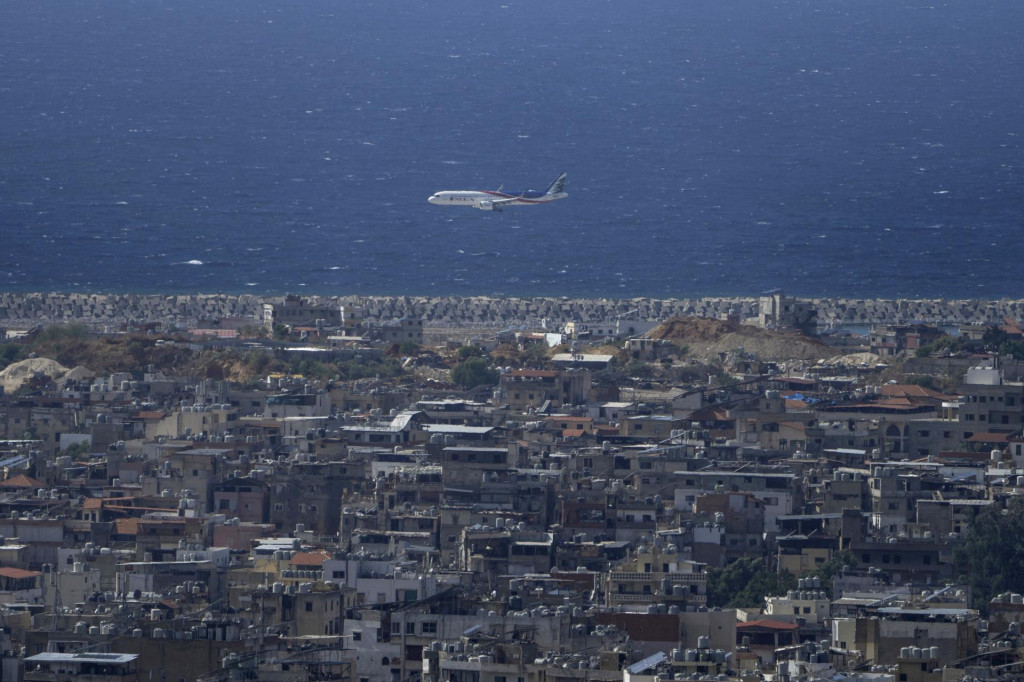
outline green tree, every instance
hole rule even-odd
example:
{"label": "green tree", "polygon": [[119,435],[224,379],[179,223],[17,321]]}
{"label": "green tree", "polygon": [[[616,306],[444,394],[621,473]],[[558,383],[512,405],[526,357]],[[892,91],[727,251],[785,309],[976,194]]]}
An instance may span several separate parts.
{"label": "green tree", "polygon": [[485,359],[477,357],[470,357],[453,368],[451,372],[452,381],[458,385],[467,389],[482,385],[497,385],[500,376],[498,371],[489,367]]}
{"label": "green tree", "polygon": [[807,575],[820,578],[821,587],[831,598],[832,594],[832,580],[835,574],[841,572],[844,567],[855,568],[858,562],[855,555],[847,549],[834,554],[832,558],[823,562]]}
{"label": "green tree", "polygon": [[1007,339],[998,345],[998,354],[1011,356],[1017,360],[1024,360],[1024,341]]}
{"label": "green tree", "polygon": [[403,370],[398,362],[389,357],[382,360],[377,358],[359,356],[337,364],[337,378],[343,380],[353,380],[372,377],[385,378],[395,377],[402,374]]}
{"label": "green tree", "polygon": [[521,366],[538,369],[547,367],[549,362],[548,347],[543,343],[528,343],[524,347],[519,356]]}
{"label": "green tree", "polygon": [[13,343],[0,344],[0,370],[1,370],[12,364],[21,360],[24,356],[24,348],[21,344]]}
{"label": "green tree", "polygon": [[269,354],[263,349],[254,349],[245,353],[242,361],[247,371],[255,375],[260,375],[266,372],[271,365],[273,360]]}
{"label": "green tree", "polygon": [[464,345],[455,350],[455,354],[457,359],[461,362],[473,357],[477,357],[482,358],[486,356],[486,352],[480,346],[472,345]]}
{"label": "green tree", "polygon": [[1009,499],[1004,509],[997,504],[990,505],[979,512],[964,535],[962,544],[954,550],[954,564],[962,575],[961,579],[970,585],[973,602],[982,613],[987,613],[987,605],[993,596],[1003,592],[1024,592],[1024,499],[1016,497]]}
{"label": "green tree", "polygon": [[412,341],[404,341],[399,347],[399,352],[404,356],[410,356],[417,355],[420,351],[420,345]]}
{"label": "green tree", "polygon": [[88,328],[84,323],[76,322],[77,323],[51,325],[46,327],[37,334],[33,340],[36,343],[47,343],[66,340],[68,339],[83,340],[88,337]]}
{"label": "green tree", "polygon": [[1001,332],[997,329],[993,328],[987,331],[981,342],[948,335],[942,336],[932,343],[924,345],[915,351],[915,357],[927,357],[938,351],[947,351],[951,353],[956,353],[962,351],[980,351],[986,348],[996,348],[1005,337],[1005,333]]}
{"label": "green tree", "polygon": [[83,441],[79,442],[73,443],[63,450],[61,454],[75,458],[90,453],[92,450],[92,446],[87,442]]}
{"label": "green tree", "polygon": [[648,363],[639,359],[632,359],[626,366],[625,370],[628,375],[632,377],[636,377],[645,379],[650,378],[653,374],[653,367]]}
{"label": "green tree", "polygon": [[250,338],[265,339],[268,335],[268,330],[265,325],[248,324],[243,326],[239,330],[239,335],[243,338]]}
{"label": "green tree", "polygon": [[712,568],[708,570],[707,589],[707,605],[711,607],[736,608],[750,608],[763,606],[765,597],[781,595],[796,586],[796,578],[788,572],[778,573],[766,569],[761,558],[750,557],[739,559],[722,568]]}
{"label": "green tree", "polygon": [[993,325],[987,327],[982,337],[981,342],[986,348],[996,348],[1009,339],[1008,334],[998,326]]}

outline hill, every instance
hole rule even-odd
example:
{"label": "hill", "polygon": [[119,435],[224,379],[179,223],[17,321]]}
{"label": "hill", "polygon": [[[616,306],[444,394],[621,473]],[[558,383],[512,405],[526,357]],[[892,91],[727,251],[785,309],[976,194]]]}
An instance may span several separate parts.
{"label": "hill", "polygon": [[837,355],[836,351],[818,340],[798,333],[768,330],[753,326],[732,323],[727,321],[694,317],[676,317],[665,322],[649,332],[652,338],[668,340],[689,347],[689,355],[706,360],[715,359],[722,353],[729,353],[742,348],[744,352],[766,361],[808,360],[815,361]]}

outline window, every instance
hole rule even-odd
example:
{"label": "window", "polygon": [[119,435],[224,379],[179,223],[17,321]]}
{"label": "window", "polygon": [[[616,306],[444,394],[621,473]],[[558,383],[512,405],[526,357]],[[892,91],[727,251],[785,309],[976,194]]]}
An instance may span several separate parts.
{"label": "window", "polygon": [[412,635],[415,634],[415,622],[407,622],[406,625],[406,634]]}
{"label": "window", "polygon": [[305,611],[308,612],[312,612],[313,608],[313,606],[312,602],[306,602],[305,605]]}
{"label": "window", "polygon": [[424,621],[421,625],[421,630],[423,634],[433,634],[437,632],[437,623],[433,621]]}

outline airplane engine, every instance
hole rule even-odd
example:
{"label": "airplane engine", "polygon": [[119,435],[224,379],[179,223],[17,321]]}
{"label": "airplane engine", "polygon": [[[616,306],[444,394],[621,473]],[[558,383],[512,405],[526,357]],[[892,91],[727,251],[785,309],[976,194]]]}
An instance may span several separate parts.
{"label": "airplane engine", "polygon": [[480,201],[477,207],[481,210],[490,211],[501,210],[496,207],[492,201]]}

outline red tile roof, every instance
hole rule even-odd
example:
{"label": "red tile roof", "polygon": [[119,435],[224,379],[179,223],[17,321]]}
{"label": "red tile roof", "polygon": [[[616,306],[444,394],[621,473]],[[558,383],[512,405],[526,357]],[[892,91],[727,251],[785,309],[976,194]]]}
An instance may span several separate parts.
{"label": "red tile roof", "polygon": [[20,579],[34,577],[41,575],[41,573],[12,567],[2,567],[0,570],[0,577],[4,577],[14,579]]}
{"label": "red tile roof", "polygon": [[45,483],[24,474],[17,474],[0,483],[0,487],[5,488],[34,488],[45,487]]}
{"label": "red tile roof", "polygon": [[323,550],[312,552],[298,552],[294,554],[290,562],[294,566],[322,566],[325,560],[330,559],[330,554]]}
{"label": "red tile roof", "polygon": [[969,442],[994,443],[1006,443],[1010,442],[1012,434],[1010,433],[988,432],[984,432],[980,433],[976,433],[966,440]]}

